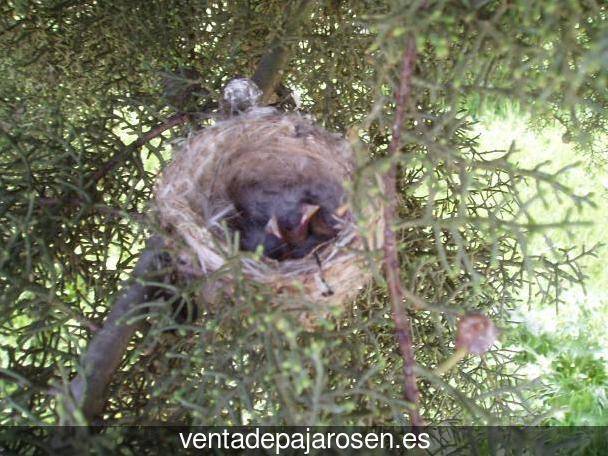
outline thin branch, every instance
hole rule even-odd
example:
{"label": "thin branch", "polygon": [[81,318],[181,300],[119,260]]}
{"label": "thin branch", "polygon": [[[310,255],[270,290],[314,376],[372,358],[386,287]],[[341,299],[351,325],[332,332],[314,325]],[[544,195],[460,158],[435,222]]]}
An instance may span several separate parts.
{"label": "thin branch", "polygon": [[92,175],[88,184],[89,185],[93,185],[95,184],[118,166],[122,162],[129,157],[134,150],[138,149],[167,130],[174,127],[186,123],[190,117],[190,114],[186,113],[177,113],[167,119],[162,123],[144,134],[135,141],[127,146],[119,153],[115,155]]}
{"label": "thin branch", "polygon": [[[422,426],[424,422],[418,410],[419,392],[416,381],[415,370],[416,365],[413,347],[413,340],[411,320],[403,306],[404,298],[404,292],[400,278],[400,267],[395,232],[393,227],[395,223],[397,205],[396,178],[396,164],[393,159],[390,169],[384,176],[384,183],[387,202],[384,209],[385,229],[384,249],[386,278],[392,304],[393,317],[400,349],[404,362],[404,397],[413,407],[408,411],[412,426]],[[401,132],[405,117],[406,105],[411,93],[411,81],[416,59],[415,39],[411,36],[407,41],[403,59],[399,88],[396,94],[396,110],[394,122],[392,128],[392,137],[388,149],[389,157],[394,157],[399,151],[401,140]]]}
{"label": "thin branch", "polygon": [[[93,193],[95,193],[94,186],[103,178],[112,171],[138,149],[167,130],[188,121],[190,114],[186,113],[178,113],[171,116],[158,126],[153,128],[141,136],[135,141],[126,146],[92,174],[87,183],[87,187],[93,187]],[[41,196],[38,201],[41,206],[51,207],[59,205],[70,206],[75,206],[88,202],[81,197],[73,197],[68,199],[54,198]]]}

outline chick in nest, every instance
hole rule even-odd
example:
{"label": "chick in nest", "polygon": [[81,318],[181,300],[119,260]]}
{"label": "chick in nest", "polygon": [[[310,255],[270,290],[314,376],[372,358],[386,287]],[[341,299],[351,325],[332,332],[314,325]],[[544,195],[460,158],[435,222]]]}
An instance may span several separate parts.
{"label": "chick in nest", "polygon": [[[255,179],[236,182],[229,186],[229,194],[236,209],[236,214],[231,221],[232,228],[240,232],[241,249],[247,251],[255,251],[259,245],[263,247],[264,255],[275,260],[299,259],[304,257],[321,245],[334,238],[339,231],[341,219],[346,210],[341,204],[344,197],[343,189],[339,183],[319,179],[313,167],[304,174],[288,181]],[[263,169],[251,170],[255,176],[264,176]]]}

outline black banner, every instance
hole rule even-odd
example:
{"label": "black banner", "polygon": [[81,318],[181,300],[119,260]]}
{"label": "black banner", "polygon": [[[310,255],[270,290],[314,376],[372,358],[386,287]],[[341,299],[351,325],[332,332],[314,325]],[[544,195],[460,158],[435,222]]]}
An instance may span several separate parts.
{"label": "black banner", "polygon": [[4,427],[0,428],[0,455],[75,454],[109,454],[132,455],[161,454],[221,454],[230,453],[282,455],[303,454],[409,454],[450,455],[462,454],[481,455],[509,455],[513,454],[548,455],[564,454],[599,455],[608,454],[608,427],[423,427],[414,429],[406,427],[149,427],[142,426],[123,427]]}

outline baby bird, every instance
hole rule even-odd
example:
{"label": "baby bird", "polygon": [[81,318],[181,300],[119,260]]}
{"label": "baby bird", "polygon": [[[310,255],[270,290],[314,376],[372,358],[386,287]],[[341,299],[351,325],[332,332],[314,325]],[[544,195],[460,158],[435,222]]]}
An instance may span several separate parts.
{"label": "baby bird", "polygon": [[269,256],[276,259],[297,258],[302,258],[319,243],[315,238],[311,231],[311,221],[319,211],[319,206],[305,203],[301,203],[298,208],[293,208],[290,212],[279,214],[273,214],[266,227],[265,231],[271,238],[279,240],[281,248],[277,251],[271,251]]}
{"label": "baby bird", "polygon": [[303,244],[309,236],[311,219],[319,210],[319,206],[305,203],[300,203],[297,207],[289,208],[288,212],[273,214],[266,227],[267,232],[282,240],[290,246],[295,246]]}
{"label": "baby bird", "polygon": [[335,213],[343,196],[343,190],[339,184],[328,182],[312,182],[297,185],[282,183],[257,183],[236,189],[232,189],[232,198],[238,213],[231,226],[241,234],[241,250],[254,251],[262,244],[265,256],[278,260],[297,259],[305,257],[318,246],[336,236],[338,232],[338,220]]}

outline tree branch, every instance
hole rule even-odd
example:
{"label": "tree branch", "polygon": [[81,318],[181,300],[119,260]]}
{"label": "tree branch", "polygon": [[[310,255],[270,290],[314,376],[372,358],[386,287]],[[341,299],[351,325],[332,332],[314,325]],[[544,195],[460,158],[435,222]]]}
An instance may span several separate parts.
{"label": "tree branch", "polygon": [[283,34],[274,38],[265,55],[263,55],[253,76],[252,79],[263,92],[262,102],[267,104],[277,85],[281,81],[283,73],[283,69],[289,58],[289,47],[287,42],[295,38],[300,28],[303,19],[313,2],[310,0],[298,0],[292,8],[286,8],[286,19],[283,28]]}
{"label": "tree branch", "polygon": [[[90,422],[102,413],[106,395],[106,389],[121,361],[131,338],[140,325],[124,323],[124,316],[130,313],[139,304],[147,301],[150,289],[141,284],[135,282],[120,295],[107,318],[102,329],[96,333],[89,345],[82,361],[83,371],[71,382],[70,390],[86,419]],[[267,102],[281,78],[283,69],[288,59],[288,48],[286,41],[294,37],[300,22],[312,2],[308,0],[298,0],[293,8],[287,8],[284,29],[288,31],[282,36],[274,39],[266,54],[261,59],[253,79],[263,92],[263,102]],[[185,123],[190,116],[185,113],[179,113],[172,116],[158,126],[149,131],[112,158],[92,175],[88,185],[94,185],[114,169],[134,151],[170,128]],[[161,247],[159,239],[151,237],[147,246],[141,254],[133,273],[134,278],[140,278],[154,271],[155,261]]]}
{"label": "tree branch", "polygon": [[130,154],[161,134],[167,130],[181,124],[186,123],[191,114],[185,113],[178,113],[167,118],[164,122],[145,133],[135,141],[124,148],[121,152],[116,154],[98,170],[92,174],[88,184],[90,186],[95,184],[113,170],[121,163],[130,156]]}
{"label": "tree branch", "polygon": [[[266,53],[261,59],[252,79],[263,92],[262,102],[266,104],[274,92],[275,88],[282,78],[283,69],[289,59],[289,49],[287,42],[296,37],[302,21],[313,1],[309,0],[298,0],[292,8],[286,8],[286,19],[283,27],[284,33],[273,40]],[[190,114],[181,112],[170,117],[156,127],[147,132],[119,153],[115,155],[92,175],[87,186],[93,186],[130,156],[132,152],[141,147],[167,130],[176,126],[186,123],[190,117]]]}
{"label": "tree branch", "polygon": [[[138,149],[167,130],[188,121],[190,114],[186,113],[178,113],[167,118],[164,122],[145,133],[132,143],[126,146],[92,174],[87,183],[85,188],[93,187],[92,193],[96,194],[94,186],[103,178],[112,171]],[[77,205],[86,202],[81,197],[75,197],[68,199],[52,198],[41,196],[38,200],[41,206],[72,205]]]}
{"label": "tree branch", "polygon": [[125,316],[131,313],[138,304],[145,302],[149,299],[150,287],[137,282],[137,279],[143,278],[158,270],[158,257],[163,245],[161,237],[156,236],[149,239],[137,262],[132,275],[136,280],[129,287],[122,291],[105,321],[103,327],[95,335],[89,344],[81,362],[82,372],[70,383],[70,391],[85,418],[90,422],[102,413],[106,395],[106,388],[119,365],[126,350],[129,342],[136,330],[141,327],[141,322],[130,324],[125,323]]}
{"label": "tree branch", "polygon": [[[404,292],[401,282],[396,236],[393,227],[395,222],[398,202],[396,188],[396,164],[393,159],[390,169],[384,176],[385,193],[387,198],[387,203],[384,209],[385,229],[384,253],[386,278],[392,305],[393,317],[400,349],[404,362],[404,395],[406,400],[412,404],[412,408],[408,411],[412,426],[420,426],[424,424],[423,420],[418,411],[418,405],[420,393],[417,386],[415,372],[415,360],[411,320],[403,306]],[[392,137],[388,149],[389,157],[394,157],[399,151],[401,140],[401,131],[405,117],[406,105],[411,94],[411,81],[416,59],[415,39],[409,36],[403,56],[399,87],[396,94],[396,110],[394,122],[392,128]]]}

